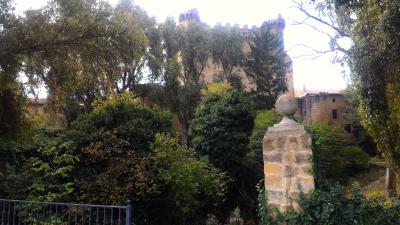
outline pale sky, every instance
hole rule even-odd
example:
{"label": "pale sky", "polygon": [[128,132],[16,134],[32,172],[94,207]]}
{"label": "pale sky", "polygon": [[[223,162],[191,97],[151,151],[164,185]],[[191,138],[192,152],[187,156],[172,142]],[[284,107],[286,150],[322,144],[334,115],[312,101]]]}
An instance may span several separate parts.
{"label": "pale sky", "polygon": [[[293,25],[293,20],[301,21],[304,17],[303,14],[293,7],[292,0],[135,0],[134,3],[140,6],[147,11],[150,16],[155,17],[157,21],[163,22],[169,15],[177,19],[180,13],[192,8],[197,8],[199,12],[201,21],[202,21],[212,26],[219,22],[223,24],[226,23],[252,26],[253,25],[260,26],[263,21],[276,18],[279,13],[286,19],[285,40],[285,47],[293,61],[294,85],[296,89],[302,90],[304,85],[308,90],[338,90],[346,87],[346,80],[344,77],[344,70],[348,75],[348,69],[336,64],[330,63],[333,55],[329,54],[317,58],[311,57],[297,57],[299,56],[312,54],[311,50],[298,45],[306,45],[319,50],[325,50],[329,49],[329,40],[327,36],[307,26]],[[15,0],[17,13],[29,9],[36,9],[46,4],[47,0]],[[315,24],[319,29],[324,29],[323,25]],[[110,0],[108,1],[115,4],[118,0]]]}

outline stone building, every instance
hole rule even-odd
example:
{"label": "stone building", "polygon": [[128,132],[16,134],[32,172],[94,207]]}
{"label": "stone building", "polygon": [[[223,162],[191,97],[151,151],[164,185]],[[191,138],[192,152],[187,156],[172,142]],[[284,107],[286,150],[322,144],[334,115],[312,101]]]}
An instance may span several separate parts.
{"label": "stone building", "polygon": [[296,115],[302,118],[306,122],[323,122],[335,126],[342,131],[345,138],[349,139],[353,139],[353,129],[352,120],[348,116],[349,106],[345,98],[341,93],[337,92],[316,92],[312,93],[306,93],[298,99],[298,109]]}
{"label": "stone building", "polygon": [[[219,80],[218,76],[222,71],[222,66],[214,64],[212,57],[209,57],[206,67],[203,72],[201,78],[206,84],[213,83]],[[190,23],[201,23],[208,27],[208,25],[202,23],[200,19],[199,13],[196,9],[192,9],[187,11],[180,14],[179,18],[179,22],[180,26],[185,27],[190,26]],[[242,51],[246,54],[250,53],[250,42],[254,33],[259,31],[259,27],[253,26],[250,29],[247,25],[240,28],[240,32],[243,40],[243,44]],[[232,72],[238,75],[241,81],[242,85],[244,89],[249,90],[253,88],[252,82],[249,79],[242,67],[238,67]],[[279,14],[277,19],[266,21],[271,28],[273,33],[283,32],[285,25],[285,20]],[[286,60],[289,65],[286,74],[286,78],[288,85],[288,91],[294,94],[293,79],[292,61],[288,55]],[[225,26],[231,26],[229,23]],[[283,34],[281,37],[283,38]]]}

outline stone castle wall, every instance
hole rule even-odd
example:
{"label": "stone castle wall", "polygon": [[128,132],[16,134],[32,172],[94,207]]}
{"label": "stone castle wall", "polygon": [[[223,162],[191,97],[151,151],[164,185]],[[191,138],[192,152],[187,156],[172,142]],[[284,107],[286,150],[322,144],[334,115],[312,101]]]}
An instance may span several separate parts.
{"label": "stone castle wall", "polygon": [[[218,75],[221,74],[222,70],[221,66],[214,63],[211,57],[210,57],[204,70],[201,78],[206,84],[213,83],[218,79]],[[201,23],[199,13],[196,9],[192,9],[179,15],[179,22],[182,27],[186,27],[190,25],[190,23]],[[258,32],[258,28],[254,26],[250,28],[244,26],[241,30],[243,41],[243,45],[242,49],[243,53],[247,55],[251,51],[250,46],[251,36],[254,31]],[[241,79],[242,85],[245,90],[250,90],[254,88],[254,85],[241,67],[235,69],[234,73],[238,74]],[[273,28],[272,32],[283,32],[285,26],[285,22],[283,18],[279,15],[277,19],[268,21],[266,22]],[[287,71],[286,76],[289,92],[294,92],[293,79],[292,62],[289,56],[287,60],[289,67]]]}

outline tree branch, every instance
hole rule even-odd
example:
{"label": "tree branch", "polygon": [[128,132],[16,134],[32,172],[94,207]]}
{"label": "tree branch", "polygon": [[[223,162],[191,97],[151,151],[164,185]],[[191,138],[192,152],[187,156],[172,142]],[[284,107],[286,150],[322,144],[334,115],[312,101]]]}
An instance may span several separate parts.
{"label": "tree branch", "polygon": [[[295,4],[294,8],[296,8],[308,17],[304,20],[304,21],[310,18],[322,24],[327,26],[332,29],[340,35],[340,36],[345,37],[350,37],[350,35],[346,33],[339,28],[328,22],[322,19],[317,16],[313,15],[307,11],[304,7],[303,2],[298,2],[297,0],[293,0],[291,1]],[[332,20],[332,18],[329,19]]]}

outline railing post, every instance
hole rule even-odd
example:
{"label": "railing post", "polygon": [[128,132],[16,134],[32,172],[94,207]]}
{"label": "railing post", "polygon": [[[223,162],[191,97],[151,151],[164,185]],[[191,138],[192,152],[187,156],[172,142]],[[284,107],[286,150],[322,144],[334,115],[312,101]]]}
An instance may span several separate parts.
{"label": "railing post", "polygon": [[131,224],[132,210],[132,205],[130,200],[128,200],[126,210],[126,221],[125,225],[129,225]]}

